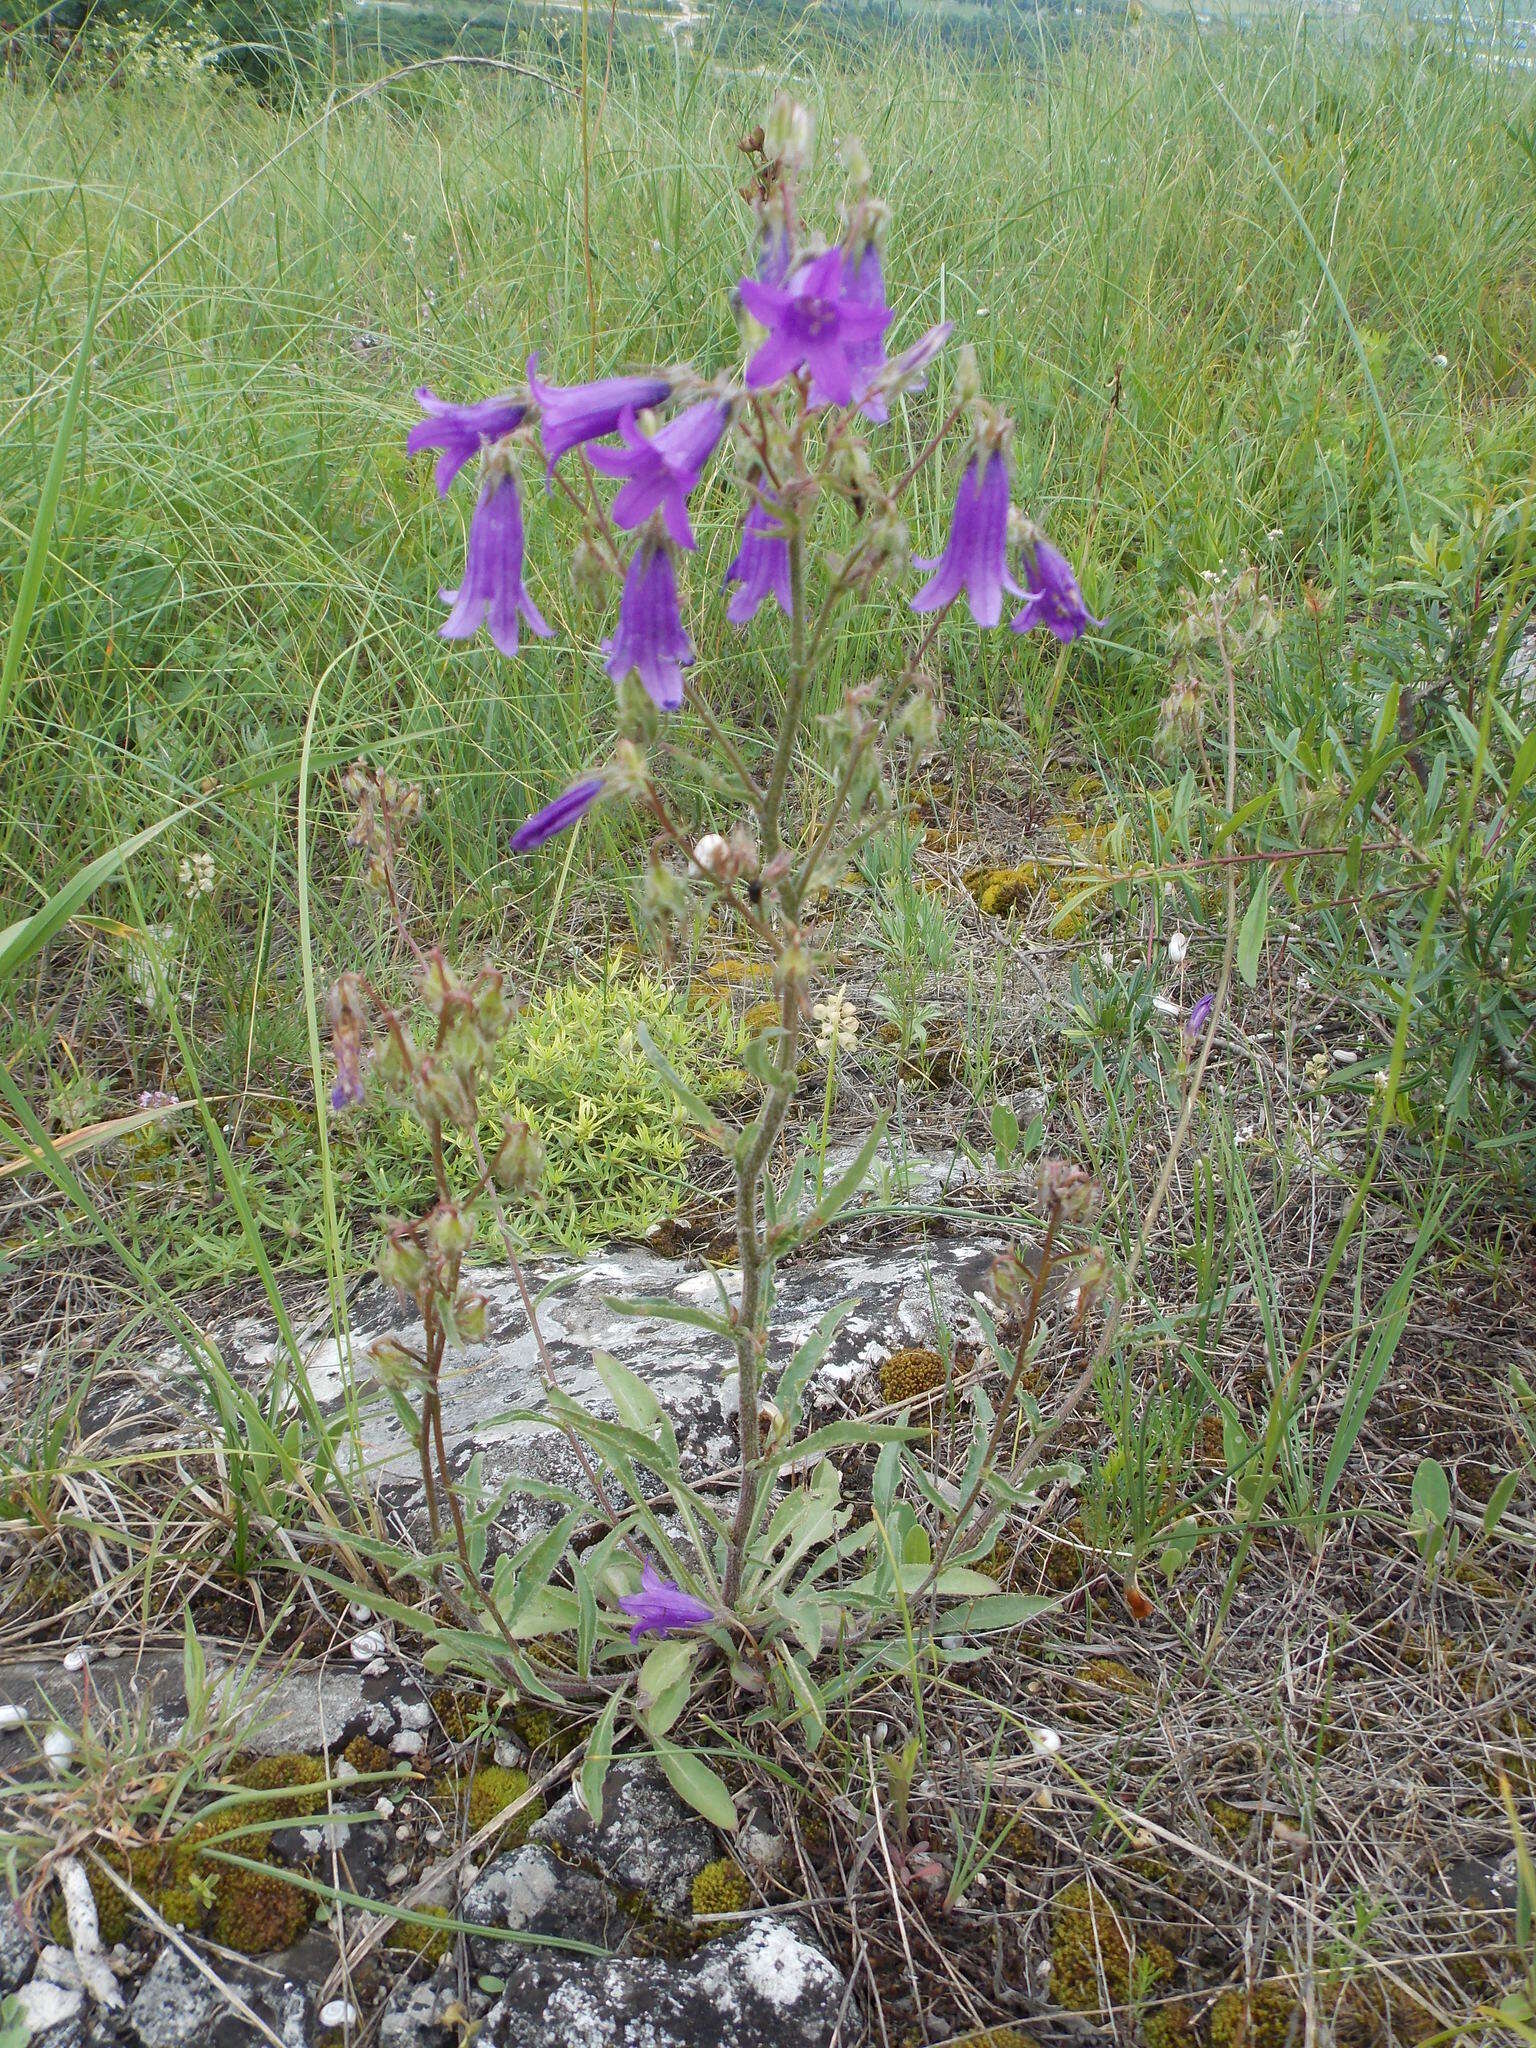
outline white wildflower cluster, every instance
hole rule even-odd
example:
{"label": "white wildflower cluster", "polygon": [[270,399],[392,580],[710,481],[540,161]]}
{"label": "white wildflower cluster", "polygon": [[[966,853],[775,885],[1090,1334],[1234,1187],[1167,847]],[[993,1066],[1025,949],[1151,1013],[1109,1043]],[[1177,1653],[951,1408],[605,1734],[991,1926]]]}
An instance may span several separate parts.
{"label": "white wildflower cluster", "polygon": [[215,889],[217,873],[213,856],[205,850],[199,850],[181,859],[178,865],[178,882],[182,893],[189,902],[195,902],[198,898],[211,895]]}
{"label": "white wildflower cluster", "polygon": [[850,1054],[856,1046],[860,1022],[859,1013],[847,998],[845,986],[827,1000],[815,1003],[812,1012],[818,1031],[818,1050],[823,1058],[830,1058],[835,1050]]}

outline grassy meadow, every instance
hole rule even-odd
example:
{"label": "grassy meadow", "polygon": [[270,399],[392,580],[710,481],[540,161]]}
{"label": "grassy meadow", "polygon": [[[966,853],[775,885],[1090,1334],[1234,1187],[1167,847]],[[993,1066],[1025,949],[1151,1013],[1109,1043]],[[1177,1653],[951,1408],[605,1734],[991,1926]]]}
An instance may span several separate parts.
{"label": "grassy meadow", "polygon": [[[1184,2033],[1155,2027],[1175,1980],[1122,1965],[1076,2001],[1154,2048],[1296,2042],[1211,2020],[1251,1950],[1307,1957],[1310,2043],[1534,2039],[1531,2017],[1485,2018],[1533,1970],[1528,1931],[1488,1955],[1402,1874],[1410,1836],[1502,1855],[1531,1784],[1532,1173],[1536,1171],[1536,643],[1531,634],[1536,477],[1536,76],[1394,16],[1208,27],[1134,4],[1066,39],[983,53],[913,31],[868,39],[786,28],[770,76],[701,20],[692,42],[546,38],[486,64],[300,72],[255,89],[166,46],[49,73],[24,49],[0,92],[0,1347],[22,1398],[2,1451],[10,1642],[54,1626],[36,1571],[93,1577],[97,1610],[180,1645],[182,1596],[231,1598],[299,1539],[385,1584],[389,1553],[338,1432],[288,1385],[237,1390],[199,1334],[227,1303],[337,1328],[387,1213],[430,1185],[425,1147],[386,1112],[328,1122],[325,988],[355,963],[399,987],[400,950],[355,874],[341,774],[361,757],[425,792],[409,865],[411,903],[456,959],[502,964],[526,1004],[499,1106],[530,1115],[552,1146],[542,1248],[640,1238],[716,1195],[634,1038],[649,1015],[670,1059],[711,1102],[739,1101],[750,985],[707,1001],[719,931],[662,960],[640,912],[646,834],[618,803],[519,861],[510,830],[608,747],[615,710],[597,646],[612,618],[571,586],[572,507],[529,483],[529,586],[555,631],[510,662],[436,637],[472,502],[404,453],[417,385],[468,398],[517,382],[531,351],[559,382],[657,362],[731,370],[740,357],[730,293],[752,246],[738,143],[782,83],[818,115],[814,205],[830,221],[844,182],[833,139],[857,135],[888,204],[893,349],[947,318],[1014,423],[1015,496],[1072,558],[1099,626],[1074,646],[944,625],[933,647],[946,715],[937,754],[826,913],[827,987],[847,980],[872,1028],[801,1119],[825,1153],[895,1100],[920,1142],[965,1143],[998,1167],[1002,1223],[1029,1208],[1015,1174],[1043,1148],[1083,1159],[1105,1188],[1104,1246],[1149,1297],[1060,1411],[1077,1466],[1027,1567],[1103,1665],[1062,1805],[1094,1852],[1155,1860],[1126,1817],[1209,1753],[1263,1755],[1263,1786],[1194,1815],[1212,1893],[1186,1908],[1232,1950],[1178,1949]],[[195,1484],[84,1440],[92,1376],[151,1358],[169,1329],[201,1363],[227,1443]],[[869,1980],[886,2048],[998,2022],[993,1948],[958,1920],[915,1966],[882,1895]],[[950,1870],[1012,1867],[986,1803],[976,1696],[1055,1682],[1028,1646],[918,1696],[912,1743],[887,1795],[967,1761],[974,1833]],[[777,620],[736,633],[696,601],[696,681],[749,759],[771,744],[785,676]],[[911,654],[912,621],[878,592],[841,613],[814,711]],[[717,587],[736,546],[736,503],[715,475],[693,495],[695,594]],[[1178,1020],[1218,980],[1232,1008],[1196,1111]],[[887,430],[898,469],[954,396],[953,348]],[[1341,1688],[1295,1741],[1275,1737],[1296,1652]],[[837,1710],[896,1720],[919,1678],[860,1665]],[[1235,591],[1230,768],[1223,671],[1188,616]],[[938,552],[954,484],[933,476],[911,506],[913,550]],[[793,815],[818,820],[834,774],[815,743],[793,764]],[[1202,664],[1203,725],[1170,747],[1169,691]],[[703,778],[678,773],[668,795],[689,828],[716,823]],[[1363,1972],[1377,2000],[1354,2035],[1338,2020]],[[27,1862],[42,1795],[0,1835]],[[867,1751],[834,1714],[846,1789]],[[1159,1686],[1123,1749],[1111,1718]],[[1142,1635],[1138,1571],[1162,1605]]]}

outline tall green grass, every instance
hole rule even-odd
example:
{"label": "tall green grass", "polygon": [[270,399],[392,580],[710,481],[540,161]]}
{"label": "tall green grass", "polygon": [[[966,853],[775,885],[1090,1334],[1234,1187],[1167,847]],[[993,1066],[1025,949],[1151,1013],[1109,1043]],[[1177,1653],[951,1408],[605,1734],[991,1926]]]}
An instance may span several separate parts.
{"label": "tall green grass", "polygon": [[[531,581],[557,632],[515,665],[438,646],[436,586],[457,576],[463,517],[402,454],[414,383],[479,393],[515,377],[532,347],[557,378],[651,358],[728,365],[737,347],[727,294],[749,239],[733,144],[759,115],[771,82],[705,47],[634,54],[590,86],[590,290],[576,77],[425,71],[396,82],[307,81],[282,103],[208,75],[12,87],[0,102],[0,612],[18,611],[67,405],[76,405],[28,634],[12,680],[0,797],[0,928],[38,907],[74,870],[195,798],[198,812],[138,857],[135,885],[149,922],[172,921],[173,981],[195,1020],[200,1075],[240,1138],[257,1126],[302,1169],[312,1150],[304,989],[344,954],[355,918],[332,821],[331,768],[364,751],[426,782],[432,895],[451,940],[467,925],[538,952],[555,868],[510,869],[507,826],[586,758],[610,694],[592,651],[606,621],[582,612],[561,569],[572,533],[559,500],[534,503]],[[1534,437],[1536,214],[1528,200],[1536,89],[1420,34],[1327,35],[1299,20],[1204,38],[1149,18],[1037,61],[986,63],[917,42],[785,50],[784,76],[820,113],[826,213],[840,190],[832,138],[860,134],[895,213],[888,272],[903,341],[943,315],[976,346],[986,386],[1016,414],[1020,494],[1077,558],[1105,631],[1058,672],[1054,646],[954,639],[948,699],[961,728],[981,719],[1000,753],[1054,743],[1113,762],[1143,748],[1167,680],[1161,627],[1200,572],[1250,556],[1284,597],[1314,579],[1368,607],[1393,579],[1409,538],[1523,477]],[[106,895],[8,996],[4,1055],[36,1096],[49,1084],[61,1016],[96,1055],[114,1094],[177,1080],[172,1035],[126,988],[128,897]],[[749,729],[773,714],[777,667],[771,633],[728,641],[709,623],[699,634],[700,674],[723,711]],[[901,642],[882,610],[851,612],[836,648],[831,688],[892,660]],[[609,824],[583,842],[571,882],[620,927]],[[720,577],[732,545],[721,495],[702,491],[699,586]],[[216,895],[183,907],[176,864],[196,847],[215,856]],[[298,1241],[290,1198],[259,1196],[257,1227]],[[298,874],[297,780],[311,704],[305,876]],[[942,369],[906,426],[913,436],[947,389]],[[944,508],[920,504],[915,539],[934,539]],[[85,376],[74,386],[90,305],[100,291]]]}

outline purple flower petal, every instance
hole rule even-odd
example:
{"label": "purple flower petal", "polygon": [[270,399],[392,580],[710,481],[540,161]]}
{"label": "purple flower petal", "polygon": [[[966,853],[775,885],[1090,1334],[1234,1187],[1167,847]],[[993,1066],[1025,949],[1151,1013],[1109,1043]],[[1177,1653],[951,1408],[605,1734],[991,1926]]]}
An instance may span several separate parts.
{"label": "purple flower petal", "polygon": [[1016,596],[1025,594],[1007,571],[1007,539],[1009,491],[1007,464],[1001,452],[974,454],[963,472],[956,498],[949,541],[942,556],[935,561],[914,558],[916,566],[936,571],[910,603],[919,614],[939,610],[955,602],[964,589],[974,620],[985,629],[1000,623],[1004,588]]}
{"label": "purple flower petal", "polygon": [[726,572],[725,583],[739,582],[743,587],[732,596],[727,608],[727,618],[736,625],[748,624],[766,600],[773,597],[787,616],[793,611],[788,542],[769,511],[755,501],[746,513],[738,552]]}
{"label": "purple flower petal", "polygon": [[686,503],[725,430],[730,409],[717,400],[707,399],[687,408],[649,437],[639,430],[632,410],[626,410],[619,421],[623,449],[592,449],[589,460],[604,474],[625,480],[612,505],[612,517],[621,530],[635,530],[659,511],[676,546],[690,550],[696,545]]}
{"label": "purple flower petal", "polygon": [[1090,627],[1099,627],[1103,622],[1089,613],[1072,569],[1065,557],[1040,534],[1026,548],[1025,570],[1028,587],[1028,600],[1011,622],[1011,630],[1022,633],[1042,624],[1062,643],[1070,643]]}
{"label": "purple flower petal", "polygon": [[451,608],[439,631],[442,638],[472,639],[484,623],[495,646],[509,658],[518,652],[520,617],[537,636],[549,637],[552,631],[530,597],[523,582],[524,531],[519,487],[512,471],[486,477],[471,521],[463,580],[457,590],[440,593]]}
{"label": "purple flower petal", "polygon": [[1187,1053],[1193,1053],[1208,1027],[1214,1006],[1214,995],[1208,991],[1200,997],[1192,1007],[1182,1027],[1183,1044]]}
{"label": "purple flower petal", "polygon": [[714,1619],[714,1610],[708,1605],[659,1575],[648,1561],[643,1567],[640,1593],[620,1597],[618,1605],[634,1619],[629,1639],[633,1645],[647,1632],[664,1637],[677,1630],[704,1625]]}
{"label": "purple flower petal", "polygon": [[694,651],[680,614],[672,554],[664,544],[649,540],[642,543],[631,561],[621,597],[615,634],[603,642],[607,671],[617,686],[633,670],[659,709],[676,711],[683,702],[683,668],[694,661]]}
{"label": "purple flower petal", "polygon": [[432,447],[442,450],[434,472],[438,492],[445,497],[455,476],[481,449],[514,431],[524,417],[528,406],[524,398],[507,393],[464,404],[442,400],[428,387],[420,386],[414,394],[426,416],[409,430],[406,446],[410,456]]}
{"label": "purple flower petal", "polygon": [[[853,392],[866,418],[879,425],[890,418],[885,394],[869,387],[886,362],[882,331],[849,340],[845,352],[852,375]],[[882,262],[878,245],[871,239],[859,254],[849,260],[847,268],[848,297],[856,306],[890,315],[885,296]]]}
{"label": "purple flower petal", "polygon": [[510,842],[512,851],[519,853],[537,848],[575,823],[602,795],[606,786],[604,778],[599,776],[581,780],[527,819],[513,834]]}
{"label": "purple flower petal", "polygon": [[[754,389],[765,388],[804,366],[812,372],[808,404],[849,404],[854,394],[858,352],[863,350],[863,382],[868,383],[868,344],[878,342],[892,316],[884,304],[878,264],[865,275],[869,258],[861,264],[859,290],[844,275],[845,259],[841,248],[829,249],[794,268],[782,285],[755,278],[742,279],[738,288],[743,305],[768,334],[747,365],[747,384]],[[880,303],[863,303],[870,295],[878,286]]]}
{"label": "purple flower petal", "polygon": [[537,375],[537,354],[528,360],[529,390],[539,410],[540,432],[549,474],[562,456],[574,448],[616,432],[625,413],[635,413],[665,401],[672,392],[671,378],[658,372],[621,376],[562,387],[546,384]]}

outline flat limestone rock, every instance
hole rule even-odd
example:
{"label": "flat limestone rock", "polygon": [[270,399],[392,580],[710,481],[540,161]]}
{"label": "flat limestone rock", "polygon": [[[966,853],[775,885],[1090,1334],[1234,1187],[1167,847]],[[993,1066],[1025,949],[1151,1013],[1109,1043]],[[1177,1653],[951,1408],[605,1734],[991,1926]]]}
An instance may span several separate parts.
{"label": "flat limestone rock", "polygon": [[[233,2048],[262,2038],[211,1982],[175,1948],[165,1947],[133,1996],[127,2015],[129,2035],[142,2048]],[[254,1963],[232,1969],[226,1957],[217,1959],[217,1972],[288,2048],[309,2048],[317,2031],[312,1997],[335,1955],[313,1937],[274,1962],[281,1968]]]}
{"label": "flat limestone rock", "polygon": [[[614,1412],[591,1360],[594,1350],[609,1352],[645,1380],[666,1408],[677,1430],[685,1471],[695,1478],[733,1464],[736,1453],[727,1370],[735,1364],[730,1345],[714,1331],[625,1313],[609,1304],[656,1300],[714,1313],[739,1294],[740,1271],[621,1247],[579,1260],[539,1262],[526,1269],[555,1380],[566,1394],[602,1415]],[[812,1408],[834,1413],[896,1348],[933,1342],[939,1321],[957,1342],[980,1338],[973,1305],[1002,1239],[981,1229],[892,1247],[813,1253],[780,1268],[769,1358],[769,1382],[839,1304],[849,1309],[808,1392]],[[519,1473],[584,1490],[578,1465],[565,1440],[544,1417],[545,1383],[540,1353],[512,1270],[491,1266],[465,1276],[488,1298],[487,1340],[452,1356],[442,1379],[443,1425],[451,1460],[460,1471],[478,1451],[489,1485]],[[344,1350],[329,1331],[305,1351],[304,1370],[321,1411],[334,1416],[355,1400],[362,1461],[396,1505],[410,1513],[419,1491],[419,1461],[379,1381],[369,1347],[385,1336],[419,1347],[420,1321],[390,1291],[370,1283],[352,1304],[350,1340]],[[236,1375],[265,1385],[279,1350],[270,1323],[242,1317],[214,1327],[215,1342]],[[498,1531],[505,1544],[520,1543],[553,1517],[550,1504],[513,1495]],[[168,1351],[161,1362],[194,1395],[178,1352]]]}
{"label": "flat limestone rock", "polygon": [[643,1895],[655,1909],[681,1919],[690,1916],[693,1879],[719,1854],[713,1828],[681,1800],[660,1775],[641,1764],[615,1763],[604,1780],[601,1823],[595,1824],[573,1791],[564,1795],[529,1831],[529,1842],[556,1848],[567,1861],[594,1868],[618,1893]]}
{"label": "flat limestone rock", "polygon": [[[459,1917],[477,1926],[604,1947],[613,1947],[630,1919],[608,1886],[587,1871],[562,1864],[546,1845],[528,1843],[489,1864],[459,1903]],[[476,1972],[501,1975],[519,1959],[522,1951],[512,1943],[489,1936],[468,1936],[470,1959]]]}
{"label": "flat limestone rock", "polygon": [[628,1956],[596,1960],[541,1953],[527,1957],[511,1974],[501,1997],[485,2016],[478,2039],[483,2048],[829,2048],[843,2005],[846,1985],[838,1968],[787,1919],[765,1915],[750,1920],[740,1931],[713,1941],[683,1963]]}

